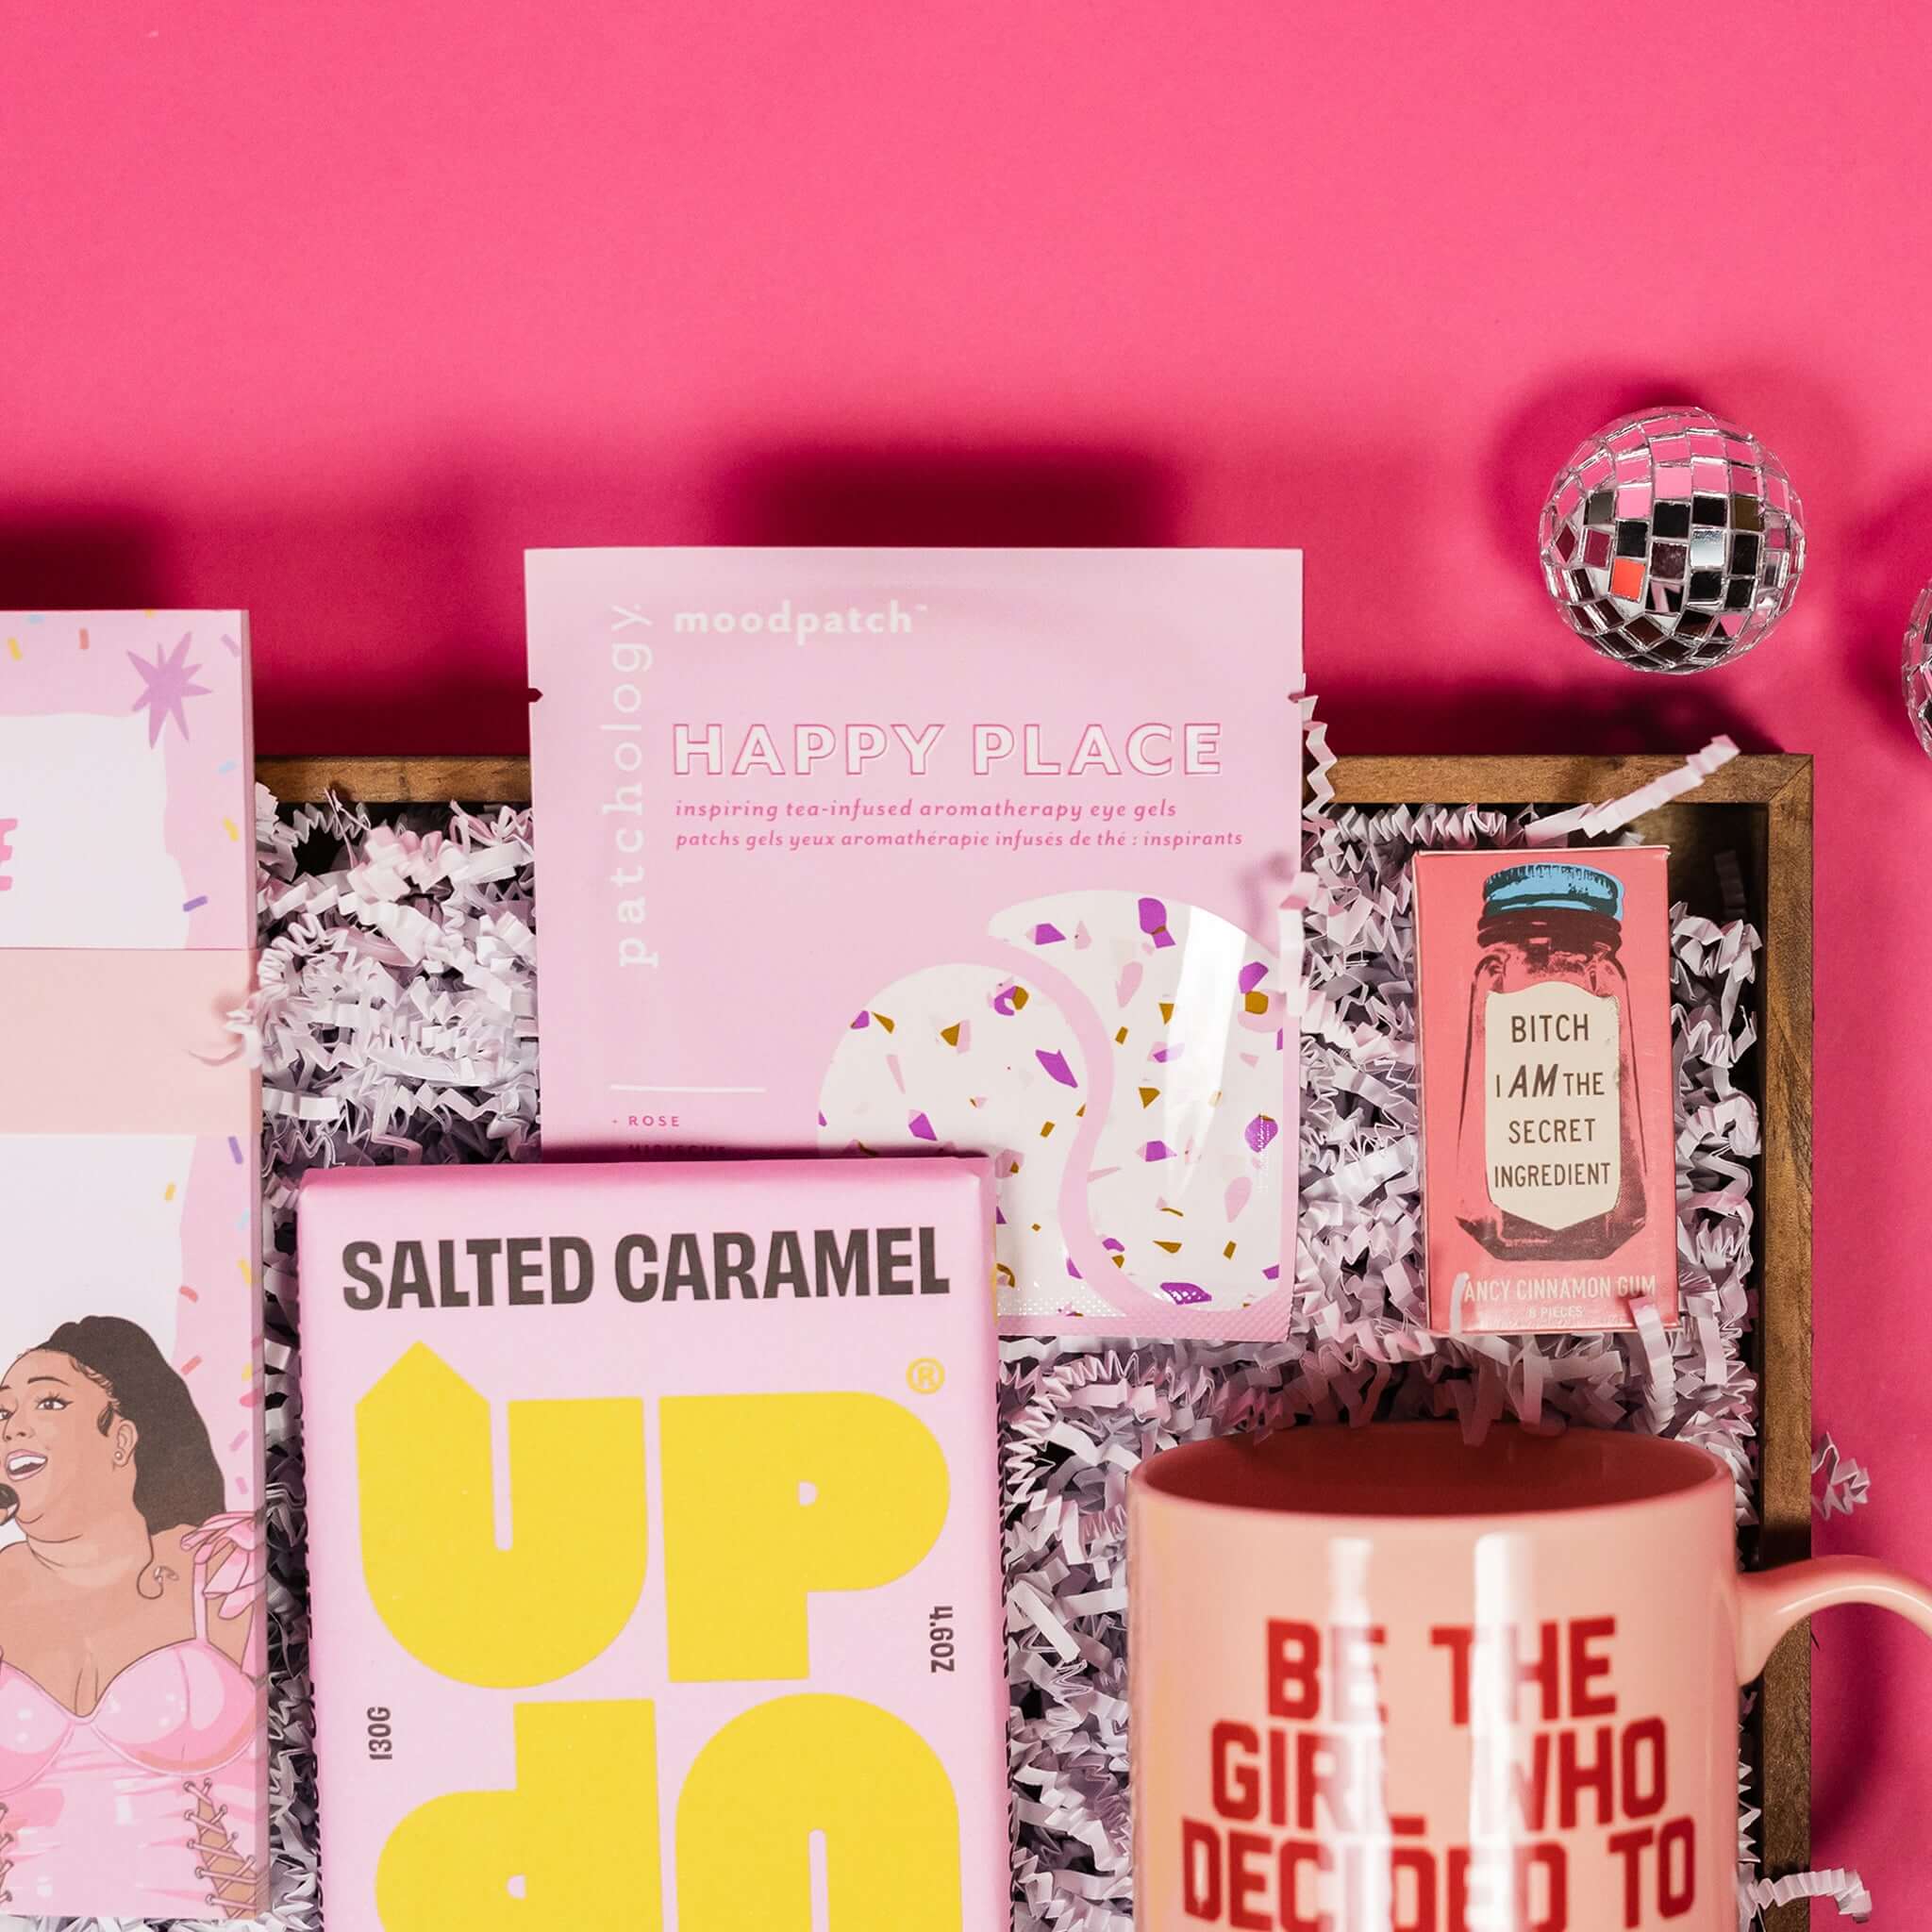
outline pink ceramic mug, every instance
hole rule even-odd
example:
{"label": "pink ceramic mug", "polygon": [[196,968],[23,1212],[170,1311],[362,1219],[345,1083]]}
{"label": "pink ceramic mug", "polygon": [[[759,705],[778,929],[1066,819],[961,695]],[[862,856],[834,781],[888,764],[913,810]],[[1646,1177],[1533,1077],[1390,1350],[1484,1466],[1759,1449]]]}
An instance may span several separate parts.
{"label": "pink ceramic mug", "polygon": [[1190,1444],[1149,1459],[1129,1490],[1130,1668],[1138,1932],[1191,1932],[1209,1924],[1255,1932],[1736,1932],[1738,1696],[1783,1633],[1808,1613],[1844,1601],[1880,1604],[1932,1630],[1932,1592],[1894,1571],[1836,1559],[1741,1576],[1735,1568],[1733,1479],[1717,1457],[1688,1444],[1594,1430],[1546,1438],[1504,1428],[1469,1449],[1453,1424],[1294,1430]]}

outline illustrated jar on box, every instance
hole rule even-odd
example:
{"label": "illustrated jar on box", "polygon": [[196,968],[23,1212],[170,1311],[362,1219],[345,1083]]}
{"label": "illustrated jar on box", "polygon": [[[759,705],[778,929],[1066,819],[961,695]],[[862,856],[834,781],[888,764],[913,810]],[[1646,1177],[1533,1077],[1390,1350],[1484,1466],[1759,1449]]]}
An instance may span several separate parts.
{"label": "illustrated jar on box", "polygon": [[1545,860],[1500,870],[1486,880],[1469,1009],[1458,1135],[1458,1221],[1468,1233],[1499,1260],[1581,1260],[1608,1257],[1642,1226],[1646,1215],[1651,1151],[1645,1146],[1635,1055],[1629,985],[1620,955],[1624,888],[1611,874],[1579,864]]}

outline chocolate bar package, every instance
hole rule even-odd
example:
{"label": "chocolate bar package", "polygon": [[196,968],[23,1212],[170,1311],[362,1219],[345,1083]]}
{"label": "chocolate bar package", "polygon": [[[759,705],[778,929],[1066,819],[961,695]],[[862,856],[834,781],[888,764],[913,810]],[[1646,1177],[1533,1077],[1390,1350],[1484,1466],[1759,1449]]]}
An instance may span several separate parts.
{"label": "chocolate bar package", "polygon": [[1009,1889],[989,1180],[983,1160],[671,1163],[334,1171],[305,1179],[299,1217],[303,1382],[324,1888],[330,1925],[403,1932],[516,1925],[1005,1927]]}

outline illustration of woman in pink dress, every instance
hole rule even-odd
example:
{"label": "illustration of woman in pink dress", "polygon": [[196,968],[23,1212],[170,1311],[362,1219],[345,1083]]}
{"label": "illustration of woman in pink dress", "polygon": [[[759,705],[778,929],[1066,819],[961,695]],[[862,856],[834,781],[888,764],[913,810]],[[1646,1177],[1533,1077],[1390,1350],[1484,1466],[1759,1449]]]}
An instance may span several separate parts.
{"label": "illustration of woman in pink dress", "polygon": [[124,1902],[134,1887],[152,1917],[251,1917],[263,1904],[258,1738],[263,1676],[262,1543],[256,1517],[227,1510],[222,1473],[188,1388],[143,1328],[115,1316],[72,1321],[12,1363],[0,1382],[0,1520],[16,1522],[25,1538],[0,1550],[0,1909],[34,1914],[52,1897],[69,1913],[94,1890]]}

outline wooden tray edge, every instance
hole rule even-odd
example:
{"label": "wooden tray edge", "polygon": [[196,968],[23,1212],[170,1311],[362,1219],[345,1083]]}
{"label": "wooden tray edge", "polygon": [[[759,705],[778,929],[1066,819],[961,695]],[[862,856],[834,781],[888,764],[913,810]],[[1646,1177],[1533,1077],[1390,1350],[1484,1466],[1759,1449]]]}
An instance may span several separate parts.
{"label": "wooden tray edge", "polygon": [[[1686,802],[1762,807],[1768,815],[1764,874],[1754,882],[1766,913],[1762,1021],[1765,1053],[1760,1307],[1763,1561],[1784,1563],[1809,1554],[1811,1536],[1812,759],[1802,754],[1743,755],[1718,770]],[[1329,774],[1338,803],[1576,804],[1614,799],[1682,764],[1669,756],[1411,757],[1366,755],[1339,758]],[[527,757],[303,757],[261,758],[256,774],[283,803],[320,803],[333,791],[350,799],[407,804],[524,805],[531,794]],[[1763,1758],[1762,1869],[1773,1874],[1805,1869],[1810,1860],[1810,1663],[1808,1626],[1799,1626],[1780,1646],[1764,1674],[1759,1707]],[[1800,1902],[1767,1914],[1769,1932],[1801,1932],[1808,1909]]]}

